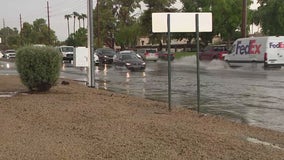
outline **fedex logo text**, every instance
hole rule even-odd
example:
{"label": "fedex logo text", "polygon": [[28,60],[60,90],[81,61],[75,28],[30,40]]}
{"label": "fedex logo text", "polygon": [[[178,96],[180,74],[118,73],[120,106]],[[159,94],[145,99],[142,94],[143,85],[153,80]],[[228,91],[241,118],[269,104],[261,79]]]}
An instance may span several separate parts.
{"label": "fedex logo text", "polygon": [[269,44],[269,48],[284,48],[284,43],[283,42],[273,43],[275,42],[270,42]]}
{"label": "fedex logo text", "polygon": [[250,40],[248,45],[244,44],[243,46],[241,43],[241,41],[238,41],[237,43],[236,50],[236,54],[260,54],[260,52],[261,44],[257,44],[256,41],[257,40]]}

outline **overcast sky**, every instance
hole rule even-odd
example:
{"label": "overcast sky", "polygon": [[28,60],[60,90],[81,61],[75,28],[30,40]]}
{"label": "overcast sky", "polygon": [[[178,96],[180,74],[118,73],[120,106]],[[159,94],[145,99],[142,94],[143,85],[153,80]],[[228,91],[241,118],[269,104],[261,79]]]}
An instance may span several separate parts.
{"label": "overcast sky", "polygon": [[[20,31],[20,13],[22,18],[22,22],[27,22],[31,24],[35,20],[39,18],[43,18],[47,21],[47,0],[0,0],[0,19],[1,17],[0,26],[1,29],[4,25],[11,28],[17,27]],[[65,40],[67,37],[67,22],[64,18],[65,15],[73,13],[75,11],[81,14],[87,14],[87,0],[48,0],[49,5],[50,9],[49,8],[50,14],[50,22],[51,28],[55,31],[57,36],[59,40]],[[73,22],[71,19],[70,24],[70,30],[73,31]],[[94,4],[95,6],[96,0],[95,0]],[[78,21],[77,24],[78,26]]]}
{"label": "overcast sky", "polygon": [[[16,27],[20,31],[20,13],[22,18],[22,22],[27,22],[31,24],[35,20],[39,18],[43,18],[47,20],[47,0],[0,0],[0,19],[1,17],[0,24],[0,28],[4,27],[4,26],[12,28]],[[49,5],[50,17],[50,21],[51,29],[55,31],[58,38],[61,42],[67,38],[67,22],[64,16],[68,14],[72,14],[74,11],[80,14],[87,14],[87,0],[48,0]],[[73,30],[73,20],[70,21],[70,32],[74,31]],[[96,0],[93,0],[94,6],[96,5]],[[181,5],[177,3],[176,7],[181,7]],[[77,26],[78,28],[78,21]]]}

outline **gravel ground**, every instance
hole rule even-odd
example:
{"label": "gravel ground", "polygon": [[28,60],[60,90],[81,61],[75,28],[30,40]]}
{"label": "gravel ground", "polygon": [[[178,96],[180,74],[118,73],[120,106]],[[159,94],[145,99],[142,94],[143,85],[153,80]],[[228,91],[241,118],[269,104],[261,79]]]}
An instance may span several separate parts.
{"label": "gravel ground", "polygon": [[[10,76],[0,75],[0,159],[19,160],[66,160],[116,159],[123,160],[129,159],[170,160],[187,160],[191,159],[212,160],[216,159],[231,160],[284,160],[284,133],[233,122],[219,116],[197,114],[196,112],[179,107],[175,107],[172,111],[168,113],[167,104],[163,103],[87,87],[69,79],[70,85],[61,85],[62,78],[48,93],[29,93],[17,76]],[[2,96],[9,92],[18,93],[10,98]]]}

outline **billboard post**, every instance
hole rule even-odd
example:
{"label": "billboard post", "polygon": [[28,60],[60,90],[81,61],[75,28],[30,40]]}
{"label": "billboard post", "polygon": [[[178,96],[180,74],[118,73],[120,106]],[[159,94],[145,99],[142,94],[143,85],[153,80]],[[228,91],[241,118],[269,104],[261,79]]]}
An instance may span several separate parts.
{"label": "billboard post", "polygon": [[196,32],[197,54],[196,52],[197,72],[197,111],[199,114],[200,98],[200,86],[199,63],[199,32],[212,32],[212,13],[208,12],[194,12],[188,13],[182,12],[184,13],[152,13],[152,31],[155,33],[168,33],[168,104],[170,112],[171,110],[171,74],[170,51],[170,46],[171,48],[170,39],[170,33],[173,32]]}

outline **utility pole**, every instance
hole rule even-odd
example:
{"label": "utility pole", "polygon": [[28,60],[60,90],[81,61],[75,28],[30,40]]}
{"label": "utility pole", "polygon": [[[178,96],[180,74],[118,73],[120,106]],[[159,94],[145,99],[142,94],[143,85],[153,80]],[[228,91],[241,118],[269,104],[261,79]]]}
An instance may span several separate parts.
{"label": "utility pole", "polygon": [[20,13],[20,43],[22,46],[22,32],[21,34],[22,30],[22,17]]}
{"label": "utility pole", "polygon": [[243,0],[242,16],[242,29],[241,27],[242,36],[243,38],[247,37],[246,31],[247,21],[247,0]]}
{"label": "utility pole", "polygon": [[5,19],[3,17],[3,28],[5,28]]}
{"label": "utility pole", "polygon": [[7,34],[8,34],[5,30],[4,28],[6,27],[5,24],[5,19],[3,17],[3,28],[4,30],[3,37],[4,35],[3,39],[5,46],[7,43]]}
{"label": "utility pole", "polygon": [[51,44],[51,38],[50,35],[51,37],[50,32],[50,21],[49,8],[49,3],[47,0],[47,8],[48,22],[48,36],[49,44]]}
{"label": "utility pole", "polygon": [[20,32],[22,29],[22,18],[20,13]]}
{"label": "utility pole", "polygon": [[99,0],[97,0],[97,5],[96,3],[97,9],[97,37],[98,35],[97,40],[98,38],[97,44],[97,48],[100,47],[100,26],[99,19],[100,21],[99,14]]}
{"label": "utility pole", "polygon": [[88,86],[91,87],[95,87],[95,82],[94,63],[94,54],[93,49],[94,51],[93,34],[93,0],[88,0],[88,10],[87,8],[88,14],[88,50],[89,48],[88,55],[89,55],[88,60],[89,65],[88,72]]}

